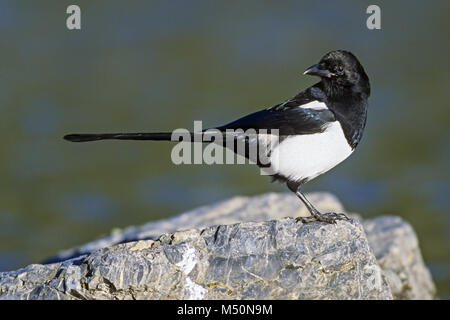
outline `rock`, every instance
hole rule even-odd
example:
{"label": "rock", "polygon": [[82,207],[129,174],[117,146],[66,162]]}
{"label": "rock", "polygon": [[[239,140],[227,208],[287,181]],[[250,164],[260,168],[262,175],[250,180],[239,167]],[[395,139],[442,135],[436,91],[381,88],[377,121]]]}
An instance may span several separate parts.
{"label": "rock", "polygon": [[132,242],[98,250],[88,255],[60,263],[45,265],[32,265],[19,271],[0,274],[0,298],[37,299],[262,299],[391,299],[392,295],[366,239],[362,226],[356,221],[339,223],[335,225],[316,223],[301,225],[291,218],[264,222],[251,222],[183,231],[170,234],[163,234],[157,241],[147,240]]}
{"label": "rock", "polygon": [[398,217],[382,217],[371,220],[364,221],[363,225],[370,245],[380,266],[383,270],[395,299],[431,299],[434,297],[436,290],[429,271],[425,266],[420,252],[417,237],[410,225]]}
{"label": "rock", "polygon": [[[265,221],[287,217],[309,216],[309,213],[296,196],[291,193],[267,193],[267,194],[251,197],[238,196],[227,200],[197,208],[164,220],[148,223],[141,226],[132,226],[122,230],[115,229],[111,234],[81,246],[61,252],[57,256],[47,259],[44,263],[58,262],[73,258],[106,247],[121,243],[145,239],[151,239],[156,240],[162,233],[172,233],[179,230],[195,228],[199,229],[215,225],[222,225],[254,221]],[[313,193],[306,196],[316,205],[319,210],[342,212],[343,207],[336,197],[329,193]]]}
{"label": "rock", "polygon": [[[434,286],[421,258],[414,232],[408,224],[396,217],[385,217],[361,222],[358,217],[332,225],[320,223],[300,224],[290,217],[305,213],[294,196],[285,194],[268,194],[248,199],[241,197],[197,209],[163,221],[126,229],[56,257],[55,261],[72,255],[71,259],[44,265],[31,265],[16,271],[0,273],[0,299],[352,299],[433,298]],[[342,210],[341,205],[331,195],[319,194],[310,198],[322,209]],[[184,229],[175,233],[173,229]]]}

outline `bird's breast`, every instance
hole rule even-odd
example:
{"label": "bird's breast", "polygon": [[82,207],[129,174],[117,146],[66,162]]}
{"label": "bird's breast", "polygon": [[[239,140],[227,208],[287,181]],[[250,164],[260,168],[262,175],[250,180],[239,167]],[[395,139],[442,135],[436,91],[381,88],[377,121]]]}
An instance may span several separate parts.
{"label": "bird's breast", "polygon": [[303,135],[295,135],[288,137],[281,142],[277,147],[272,150],[270,160],[272,169],[277,173],[289,179],[300,181],[305,179],[310,180],[329,170],[344,160],[354,151],[348,143],[341,126],[340,122],[336,121],[329,124],[324,132],[320,133]]}

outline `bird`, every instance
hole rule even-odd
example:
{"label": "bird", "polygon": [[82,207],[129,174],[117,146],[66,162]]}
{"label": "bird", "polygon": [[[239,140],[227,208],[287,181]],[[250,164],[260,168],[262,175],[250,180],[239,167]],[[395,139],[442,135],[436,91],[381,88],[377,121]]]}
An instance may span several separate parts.
{"label": "bird", "polygon": [[[281,103],[250,114],[224,125],[211,128],[236,141],[243,141],[246,147],[243,156],[249,157],[249,148],[257,145],[269,162],[261,163],[259,156],[253,161],[264,170],[269,164],[272,181],[283,183],[302,201],[311,215],[304,217],[297,217],[295,221],[304,223],[319,222],[334,224],[339,220],[350,220],[345,214],[333,212],[321,213],[305,196],[301,189],[308,182],[336,166],[351,155],[361,140],[366,123],[370,88],[369,79],[362,65],[354,54],[345,50],[334,50],[325,54],[318,63],[306,69],[303,74],[320,77],[320,81]],[[63,139],[74,142],[82,142],[112,139],[127,140],[157,140],[170,141],[172,134],[168,132],[152,132],[150,133],[115,133],[71,134],[65,135]],[[239,130],[244,130],[254,129],[257,133],[254,137],[242,136]],[[272,134],[267,134],[267,130],[277,130],[277,139],[274,143]],[[208,130],[204,130],[199,134],[206,136]],[[240,154],[234,144],[233,151]],[[264,130],[265,134],[258,134]]]}

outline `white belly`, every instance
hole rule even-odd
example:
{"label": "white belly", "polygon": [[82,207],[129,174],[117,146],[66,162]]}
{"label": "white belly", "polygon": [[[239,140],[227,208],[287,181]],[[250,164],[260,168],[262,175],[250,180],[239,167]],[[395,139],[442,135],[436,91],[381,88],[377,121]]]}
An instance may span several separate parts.
{"label": "white belly", "polygon": [[329,170],[347,158],[353,151],[347,142],[340,123],[337,121],[330,124],[324,132],[315,134],[295,136],[289,137],[284,140],[272,151],[270,159],[271,161],[271,167],[273,171],[286,177],[297,181],[305,179],[310,180]]}

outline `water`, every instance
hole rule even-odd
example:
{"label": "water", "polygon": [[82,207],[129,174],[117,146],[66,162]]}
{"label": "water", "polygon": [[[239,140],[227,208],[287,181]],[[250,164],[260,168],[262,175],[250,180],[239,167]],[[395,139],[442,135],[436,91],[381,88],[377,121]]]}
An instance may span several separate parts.
{"label": "water", "polygon": [[338,195],[348,209],[369,217],[385,214],[399,215],[412,224],[418,235],[424,259],[432,271],[440,297],[450,297],[450,200],[449,160],[450,155],[449,58],[450,3],[377,2],[382,11],[382,30],[370,31],[365,27],[367,1],[317,2],[286,1],[282,3],[188,1],[77,1],[82,11],[82,31],[68,31],[65,27],[67,2],[0,1],[0,135],[0,270],[11,270],[40,261],[62,249],[85,243],[112,229],[163,218],[191,208],[234,196],[286,190],[282,185],[268,184],[269,178],[258,175],[258,169],[250,166],[176,166],[170,162],[171,143],[109,142],[71,145],[60,138],[70,132],[159,131],[177,128],[192,128],[194,120],[204,120],[204,126],[218,125],[290,97],[317,80],[300,74],[327,52],[334,49],[348,49],[359,57],[371,79],[372,91],[367,129],[358,150],[341,165],[308,185],[307,191],[329,191]]}

